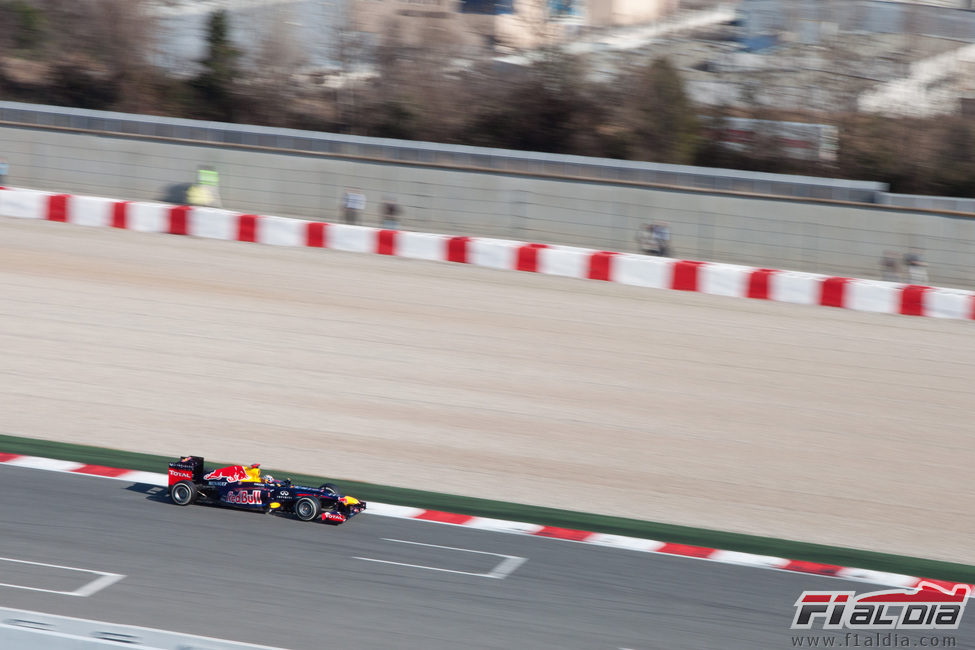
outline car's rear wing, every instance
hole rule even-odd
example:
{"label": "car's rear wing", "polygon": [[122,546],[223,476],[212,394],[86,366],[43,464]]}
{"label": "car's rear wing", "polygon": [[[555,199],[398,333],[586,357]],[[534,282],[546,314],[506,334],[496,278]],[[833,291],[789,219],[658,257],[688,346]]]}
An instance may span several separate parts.
{"label": "car's rear wing", "polygon": [[177,460],[169,463],[168,482],[170,486],[180,481],[189,480],[195,483],[202,483],[204,474],[204,458],[197,456],[182,456]]}

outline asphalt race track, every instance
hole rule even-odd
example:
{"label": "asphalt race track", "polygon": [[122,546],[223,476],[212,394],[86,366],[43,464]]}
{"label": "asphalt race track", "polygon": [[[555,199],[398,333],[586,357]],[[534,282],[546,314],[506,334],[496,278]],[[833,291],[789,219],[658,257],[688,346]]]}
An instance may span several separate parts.
{"label": "asphalt race track", "polygon": [[[0,586],[1,606],[303,650],[413,648],[417,649],[496,648],[750,650],[792,647],[790,625],[795,599],[803,589],[873,589],[867,585],[794,574],[370,515],[364,515],[338,528],[284,518],[206,506],[176,507],[159,488],[119,481],[6,466],[0,468],[3,524],[0,557],[123,574],[124,578],[85,598]],[[1,582],[39,586],[54,591],[75,587],[79,576],[21,568],[14,572],[0,560]],[[958,647],[974,648],[975,628],[970,622],[957,632]],[[504,555],[517,558],[499,578],[484,577],[505,561]]]}

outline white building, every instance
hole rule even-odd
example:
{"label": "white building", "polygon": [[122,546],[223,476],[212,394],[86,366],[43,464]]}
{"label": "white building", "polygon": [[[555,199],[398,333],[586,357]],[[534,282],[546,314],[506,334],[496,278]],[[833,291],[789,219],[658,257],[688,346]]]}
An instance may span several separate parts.
{"label": "white building", "polygon": [[783,40],[813,44],[839,33],[912,34],[970,42],[975,42],[975,11],[966,11],[975,0],[740,0],[739,11],[745,39],[756,39],[775,34]]}
{"label": "white building", "polygon": [[439,40],[466,45],[497,44],[519,47],[530,47],[546,40],[558,40],[580,28],[598,28],[642,24],[661,19],[676,12],[681,0],[352,0],[355,27],[362,31],[379,35],[393,35],[407,43],[434,43]]}

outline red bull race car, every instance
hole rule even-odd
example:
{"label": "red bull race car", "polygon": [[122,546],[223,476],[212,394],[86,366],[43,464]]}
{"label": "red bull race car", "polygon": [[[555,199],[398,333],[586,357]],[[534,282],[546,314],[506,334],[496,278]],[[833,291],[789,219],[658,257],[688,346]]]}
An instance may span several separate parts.
{"label": "red bull race car", "polygon": [[185,506],[195,502],[219,504],[241,509],[263,512],[280,512],[289,513],[303,521],[319,520],[334,525],[341,524],[366,509],[366,502],[343,494],[333,484],[325,483],[318,487],[294,485],[290,479],[280,480],[261,472],[260,465],[234,465],[206,471],[203,457],[183,456],[169,464],[168,481],[170,497],[175,504]]}

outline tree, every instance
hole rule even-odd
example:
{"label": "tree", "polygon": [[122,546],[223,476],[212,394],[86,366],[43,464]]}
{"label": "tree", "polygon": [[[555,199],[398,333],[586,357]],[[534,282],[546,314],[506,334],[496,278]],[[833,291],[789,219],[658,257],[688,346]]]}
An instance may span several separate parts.
{"label": "tree", "polygon": [[138,112],[157,107],[155,86],[162,76],[153,63],[156,29],[156,24],[146,6],[146,0],[98,0],[92,8],[93,24],[83,31],[81,38],[93,44],[92,56],[100,62],[114,86],[114,109],[129,112]]}
{"label": "tree", "polygon": [[700,142],[699,133],[700,129],[695,108],[685,93],[683,82],[678,72],[665,57],[653,61],[635,74],[630,86],[632,90],[627,101],[634,140],[634,152],[643,159],[676,164],[689,164],[693,161]]}
{"label": "tree", "polygon": [[153,65],[156,24],[146,6],[149,0],[0,0],[0,53],[6,45],[13,45],[12,54],[23,58],[17,67],[23,69],[25,60],[44,73],[36,75],[45,87],[34,100],[64,105],[134,112],[160,110],[157,87],[165,84],[165,74]]}
{"label": "tree", "polygon": [[211,13],[208,20],[208,32],[207,39],[208,49],[206,57],[200,61],[203,71],[190,83],[197,92],[202,102],[199,111],[203,117],[232,122],[237,111],[235,93],[235,89],[240,76],[239,63],[242,53],[231,41],[229,35],[229,21],[227,11],[221,9]]}
{"label": "tree", "polygon": [[599,107],[589,94],[585,76],[585,69],[577,58],[554,50],[531,65],[495,73],[482,88],[484,93],[471,104],[477,107],[467,129],[468,144],[557,153],[577,153],[576,144],[581,135],[594,129],[600,122]]}
{"label": "tree", "polygon": [[46,39],[46,26],[43,13],[36,7],[23,0],[0,0],[0,53],[8,47],[24,52],[38,49]]}
{"label": "tree", "polygon": [[935,159],[932,166],[937,171],[930,190],[936,194],[952,196],[972,196],[975,191],[975,132],[965,116],[952,116],[944,119],[936,140],[936,145],[933,149]]}
{"label": "tree", "polygon": [[336,3],[332,26],[332,57],[337,66],[338,74],[336,85],[335,102],[340,128],[347,132],[357,132],[362,120],[359,76],[367,69],[369,49],[357,25],[357,15],[350,1]]}
{"label": "tree", "polygon": [[290,7],[279,5],[267,9],[268,16],[264,29],[265,36],[260,42],[251,67],[248,71],[255,112],[251,119],[256,118],[260,123],[272,126],[285,126],[290,108],[282,105],[286,102],[291,106],[298,90],[295,80],[300,68],[306,61],[300,42],[292,28],[296,23],[292,21]]}
{"label": "tree", "polygon": [[850,116],[840,123],[840,145],[839,172],[840,177],[886,182],[891,186],[891,190],[898,193],[923,191],[928,184],[925,179],[930,162],[930,145],[926,142],[925,127],[930,127],[931,122],[901,118],[893,119],[874,114]]}

